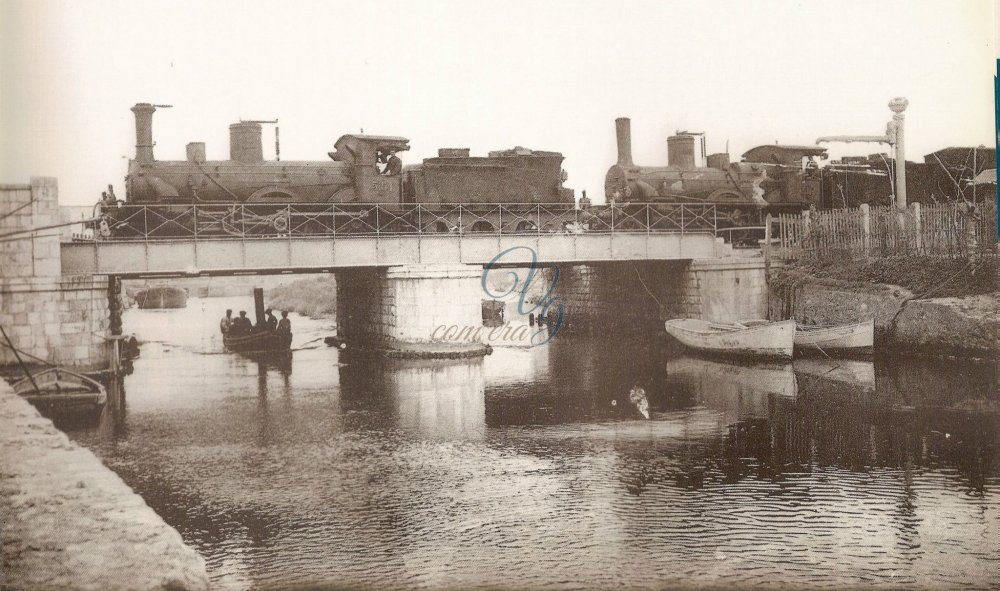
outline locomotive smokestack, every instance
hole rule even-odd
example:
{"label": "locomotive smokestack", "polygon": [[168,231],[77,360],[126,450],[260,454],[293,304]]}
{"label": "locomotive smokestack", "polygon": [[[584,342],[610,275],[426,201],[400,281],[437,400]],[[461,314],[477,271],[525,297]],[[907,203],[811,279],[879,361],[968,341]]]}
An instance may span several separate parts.
{"label": "locomotive smokestack", "polygon": [[630,167],[634,166],[632,158],[632,151],[630,125],[630,119],[626,117],[616,118],[616,130],[618,154],[618,165]]}
{"label": "locomotive smokestack", "polygon": [[138,103],[130,109],[135,115],[136,148],[135,161],[142,163],[150,163],[154,162],[152,132],[151,126],[152,122],[152,116],[156,109],[155,106],[149,103]]}
{"label": "locomotive smokestack", "polygon": [[242,163],[259,163],[264,161],[263,156],[261,136],[261,123],[245,121],[241,121],[230,125],[230,159]]}

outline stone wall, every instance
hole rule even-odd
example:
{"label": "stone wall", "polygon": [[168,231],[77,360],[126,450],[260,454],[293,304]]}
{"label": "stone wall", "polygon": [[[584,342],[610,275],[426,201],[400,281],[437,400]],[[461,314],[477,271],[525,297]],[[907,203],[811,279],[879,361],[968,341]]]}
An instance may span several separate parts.
{"label": "stone wall", "polygon": [[874,317],[876,338],[881,341],[904,303],[913,297],[912,293],[902,287],[878,284],[863,286],[835,280],[819,280],[803,274],[789,274],[785,271],[780,282],[775,280],[769,295],[769,317],[773,319],[793,318],[804,324],[831,325],[847,323]]}
{"label": "stone wall", "polygon": [[874,317],[876,342],[883,352],[911,352],[925,354],[995,359],[1000,358],[1000,292],[963,297],[916,299],[910,291],[898,286],[886,284],[861,284],[811,276],[786,270],[772,284],[769,302],[770,318],[793,318],[805,324],[835,325]]}
{"label": "stone wall", "polygon": [[[660,332],[662,321],[673,318],[699,318],[721,322],[766,317],[768,296],[763,258],[723,258],[694,260],[598,263],[587,265],[560,267],[554,295],[563,299],[565,328],[572,330],[598,331],[603,330],[646,331]],[[545,269],[545,277],[550,284],[555,278],[554,269]]]}
{"label": "stone wall", "polygon": [[[108,335],[109,318],[106,278],[86,276],[61,277],[33,279],[29,278],[0,279],[0,323],[19,350],[53,364],[84,369],[102,369],[107,363],[108,345],[104,335]],[[0,365],[13,365],[17,361],[8,347],[0,347]],[[24,358],[27,363],[34,363],[30,358]]]}
{"label": "stone wall", "polygon": [[[13,233],[59,224],[62,218],[58,203],[58,188],[55,178],[34,177],[29,185],[0,185],[0,234],[9,235],[0,245],[0,322],[18,349],[50,363],[87,369],[102,368],[107,362],[108,306],[107,280],[97,276],[61,276],[60,232],[58,228],[18,234]],[[5,346],[0,348],[0,367],[15,364],[16,360],[12,352]]]}
{"label": "stone wall", "polygon": [[2,530],[0,589],[208,589],[205,561],[184,543],[179,533],[164,522],[137,494],[91,452],[77,445],[0,379],[0,515]]}
{"label": "stone wall", "polygon": [[[58,203],[58,190],[55,178],[33,177],[30,185],[0,185],[0,234],[6,235],[30,229],[56,225],[62,221]],[[0,279],[57,277],[61,274],[59,229],[50,229],[32,233],[26,233],[4,239],[0,244]]]}
{"label": "stone wall", "polygon": [[692,317],[723,322],[735,321],[743,319],[761,319],[767,317],[768,307],[767,277],[763,258],[725,258],[723,259],[701,259],[693,261],[688,269],[689,276],[688,281],[693,280],[697,287],[698,307],[693,303],[686,304],[688,317]]}

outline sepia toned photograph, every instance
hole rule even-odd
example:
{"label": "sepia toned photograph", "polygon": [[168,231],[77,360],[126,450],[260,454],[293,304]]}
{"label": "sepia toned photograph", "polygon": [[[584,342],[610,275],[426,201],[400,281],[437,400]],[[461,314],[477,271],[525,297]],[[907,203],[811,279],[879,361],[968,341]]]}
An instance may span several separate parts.
{"label": "sepia toned photograph", "polygon": [[0,0],[0,590],[310,590],[845,589],[1000,590],[1000,243],[997,183],[1000,0],[625,0],[458,1]]}

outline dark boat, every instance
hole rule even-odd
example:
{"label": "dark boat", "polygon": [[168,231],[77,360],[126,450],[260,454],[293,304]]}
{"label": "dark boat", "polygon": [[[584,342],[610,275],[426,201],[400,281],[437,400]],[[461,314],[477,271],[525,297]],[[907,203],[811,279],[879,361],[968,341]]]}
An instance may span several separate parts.
{"label": "dark boat", "polygon": [[237,335],[223,334],[224,346],[231,351],[247,353],[258,352],[281,352],[290,350],[291,340],[291,333],[281,334],[266,330]]}
{"label": "dark boat", "polygon": [[290,351],[292,333],[283,333],[267,328],[263,298],[263,288],[254,288],[253,290],[256,324],[253,329],[248,331],[231,328],[227,332],[223,332],[223,340],[225,348],[231,351],[243,353],[278,353]]}
{"label": "dark boat", "polygon": [[188,294],[186,290],[174,287],[166,286],[161,286],[157,287],[151,287],[137,293],[135,299],[137,304],[140,309],[173,309],[186,307]]}
{"label": "dark boat", "polygon": [[14,391],[33,404],[45,406],[58,406],[91,405],[98,407],[106,403],[107,393],[103,385],[88,376],[61,368],[53,367],[38,372],[13,384]]}

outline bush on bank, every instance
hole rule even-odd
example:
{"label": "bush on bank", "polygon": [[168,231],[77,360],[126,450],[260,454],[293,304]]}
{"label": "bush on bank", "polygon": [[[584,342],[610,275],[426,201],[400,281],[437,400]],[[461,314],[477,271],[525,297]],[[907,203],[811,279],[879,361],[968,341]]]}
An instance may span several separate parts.
{"label": "bush on bank", "polygon": [[336,281],[333,275],[324,276],[298,280],[269,290],[267,298],[268,306],[278,310],[283,310],[294,312],[314,318],[335,317],[336,313]]}

